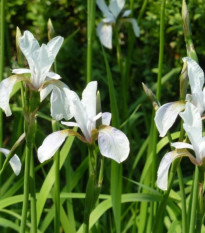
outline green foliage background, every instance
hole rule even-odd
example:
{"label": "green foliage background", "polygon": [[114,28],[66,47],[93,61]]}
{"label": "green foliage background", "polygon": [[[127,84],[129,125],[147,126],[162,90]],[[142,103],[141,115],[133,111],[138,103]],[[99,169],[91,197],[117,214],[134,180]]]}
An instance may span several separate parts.
{"label": "green foliage background", "polygon": [[[55,29],[55,34],[62,36],[66,39],[57,59],[58,72],[71,89],[81,93],[86,84],[86,24],[87,16],[86,1],[82,0],[38,0],[14,0],[6,2],[6,33],[5,56],[5,78],[11,75],[11,69],[17,67],[15,43],[16,26],[23,30],[30,30],[40,42],[47,43],[47,22],[50,17]],[[153,1],[149,0],[139,22],[141,33],[140,38],[135,39],[134,46],[131,57],[131,69],[129,75],[127,99],[128,112],[124,112],[122,102],[121,77],[117,63],[115,45],[113,50],[106,50],[115,88],[120,117],[121,129],[128,135],[131,145],[131,152],[129,157],[123,165],[123,176],[132,180],[140,182],[142,172],[146,163],[146,143],[151,124],[152,105],[146,98],[141,85],[142,81],[156,92],[156,85],[158,66],[160,13],[161,1]],[[162,85],[162,104],[167,102],[176,100],[179,92],[179,78],[182,65],[182,59],[186,54],[181,14],[181,1],[171,0],[166,3],[165,44],[163,75],[168,75],[169,79]],[[61,191],[72,190],[67,183],[66,175],[70,174],[73,180],[73,190],[76,194],[85,192],[87,177],[87,166],[86,162],[87,148],[82,143],[75,139],[70,156],[66,160],[61,171]],[[204,38],[205,26],[205,0],[189,0],[188,4],[194,43],[201,67],[205,69],[205,42]],[[93,80],[98,80],[98,88],[101,93],[103,111],[110,111],[107,78],[106,70],[101,45],[97,36],[95,36],[93,47]],[[11,100],[14,113],[9,119],[4,116],[3,134],[4,138],[4,147],[10,148],[23,131],[23,122],[20,97],[16,94]],[[139,204],[134,202],[123,204],[122,219],[122,232],[134,232],[140,226],[139,211]],[[4,185],[1,189],[1,196],[0,201],[15,194],[22,194],[23,171],[18,178],[13,176],[9,166],[2,177]],[[108,210],[95,227],[93,232],[115,232],[112,211]],[[46,135],[51,132],[51,123],[39,116],[38,123],[39,123],[36,140],[36,148],[41,144]],[[130,42],[129,35],[129,24],[120,28],[120,35],[122,43],[122,60],[126,60],[128,46]],[[81,224],[83,217],[84,199],[73,198],[73,204],[77,228]],[[172,220],[180,222],[179,206],[174,204],[167,211],[168,221],[165,216],[164,233]],[[35,173],[38,193],[52,164],[51,161]],[[110,160],[105,160],[103,188],[101,193],[110,194]],[[123,193],[138,193],[142,187],[123,178]],[[15,216],[0,212],[0,232],[11,232],[3,220],[8,216],[11,221],[15,223],[19,221]],[[185,181],[189,182],[194,167],[185,160],[183,170]],[[144,0],[135,0],[133,16],[138,19]],[[43,219],[53,207],[50,197],[46,202]],[[48,116],[49,106],[48,102],[41,106],[40,111]],[[101,13],[97,8],[95,25],[103,18]],[[20,214],[21,205],[17,203],[10,208]],[[158,162],[167,150],[166,145],[158,155]],[[52,232],[52,222],[44,232]],[[22,147],[17,152],[23,158],[24,152]],[[35,156],[36,167],[40,166]],[[153,201],[155,190],[151,190]],[[172,193],[172,197],[178,198],[177,194]],[[129,7],[130,2],[126,0],[126,6]],[[71,165],[68,172],[69,159]],[[44,218],[41,226],[46,223]],[[68,37],[75,32],[74,36]],[[189,191],[191,186],[187,185]],[[129,228],[126,223],[130,224]]]}

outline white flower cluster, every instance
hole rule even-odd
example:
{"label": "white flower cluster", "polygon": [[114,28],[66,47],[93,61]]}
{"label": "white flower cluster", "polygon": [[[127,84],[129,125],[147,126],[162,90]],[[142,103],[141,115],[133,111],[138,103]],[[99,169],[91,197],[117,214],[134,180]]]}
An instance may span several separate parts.
{"label": "white flower cluster", "polygon": [[[57,74],[49,71],[63,42],[63,38],[59,36],[55,37],[46,45],[44,44],[40,46],[38,42],[34,37],[31,32],[25,31],[23,35],[19,40],[19,45],[22,52],[26,58],[30,69],[14,69],[12,72],[16,74],[4,79],[0,84],[0,106],[7,116],[12,115],[9,103],[10,95],[14,86],[18,82],[23,81],[33,90],[40,92],[40,100],[43,101],[51,92],[50,104],[51,102],[51,116],[58,121],[62,119],[69,120],[73,117],[77,122],[61,122],[68,126],[76,126],[81,129],[83,136],[77,133],[75,135],[87,143],[93,143],[92,132],[97,130],[98,143],[101,154],[104,156],[112,159],[119,163],[123,161],[128,157],[130,149],[129,144],[129,140],[123,132],[110,126],[111,117],[111,113],[96,113],[96,105],[97,81],[89,82],[82,94],[82,101],[74,91],[71,91],[67,85],[60,81],[61,77]],[[52,157],[64,141],[66,137],[70,135],[71,129],[51,133],[44,141],[38,150],[38,158],[41,163]],[[10,163],[16,175],[20,174],[21,166],[21,162],[17,155],[14,155],[10,161]],[[8,156],[10,150],[0,148],[0,152]],[[96,121],[101,117],[102,125],[96,129]],[[30,76],[24,76],[21,74],[30,74]]]}
{"label": "white flower cluster", "polygon": [[[204,73],[200,66],[196,62],[190,58],[187,57],[182,60],[187,63],[188,72],[188,76],[191,89],[191,94],[186,94],[186,102],[179,101],[168,103],[163,105],[157,110],[155,118],[155,122],[161,137],[165,136],[167,132],[171,127],[175,121],[178,115],[180,115],[184,122],[183,127],[186,132],[188,137],[191,144],[183,142],[178,142],[170,144],[177,150],[166,153],[161,161],[158,171],[157,186],[163,190],[167,190],[168,180],[168,172],[171,164],[175,159],[180,157],[187,156],[194,164],[199,166],[203,164],[203,159],[205,156],[205,137],[202,136],[202,121],[201,116],[205,110],[205,88],[203,88],[204,84]],[[192,149],[195,153],[195,157],[190,153],[185,149]]]}

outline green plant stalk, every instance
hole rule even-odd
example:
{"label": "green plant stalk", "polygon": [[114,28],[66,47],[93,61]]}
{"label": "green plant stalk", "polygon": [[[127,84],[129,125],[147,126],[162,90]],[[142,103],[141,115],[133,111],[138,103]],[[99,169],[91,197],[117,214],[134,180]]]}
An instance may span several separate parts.
{"label": "green plant stalk", "polygon": [[87,13],[88,11],[87,20],[87,78],[86,82],[89,83],[92,79],[92,46],[94,33],[95,27],[94,29],[95,23],[95,18],[96,4],[96,0],[88,0],[87,3]]}
{"label": "green plant stalk", "polygon": [[[54,157],[55,171],[55,175],[54,196],[55,211],[54,226],[54,231],[55,233],[59,233],[60,231],[60,172],[59,174],[60,166],[60,154],[59,150],[55,153]],[[52,123],[53,132],[59,130],[59,128],[56,121],[54,119]]]}
{"label": "green plant stalk", "polygon": [[[66,180],[66,191],[67,193],[71,193],[72,192],[71,181],[72,183],[71,168],[72,170],[71,166],[70,155],[68,155],[65,163]],[[67,210],[68,216],[68,218],[71,224],[72,233],[75,233],[76,232],[75,217],[74,218],[73,204],[72,199],[68,199],[66,203]]]}
{"label": "green plant stalk", "polygon": [[[112,200],[112,206],[116,228],[117,233],[121,233],[121,219],[120,221],[121,213],[121,204],[122,184],[122,165],[118,164],[114,161],[112,161],[111,164],[111,189],[110,189]],[[117,128],[121,127],[120,126],[119,114],[117,101],[116,99],[115,90],[114,86],[111,72],[107,58],[104,48],[102,47],[105,63],[107,74],[108,85],[109,91],[110,102],[112,117],[112,125]]]}
{"label": "green plant stalk", "polygon": [[[1,0],[1,14],[0,23],[1,21],[0,30],[0,83],[3,79],[4,65],[4,61],[5,39],[5,4],[6,4],[5,0]],[[2,147],[3,143],[3,116],[1,108],[0,110],[0,147]],[[3,158],[1,153],[0,156],[0,168],[2,168]],[[0,186],[1,188],[2,179],[0,175]]]}
{"label": "green plant stalk", "polygon": [[[190,224],[189,233],[193,233],[196,232],[195,225],[196,227],[196,213],[197,207],[198,193],[199,187],[198,183],[199,179],[199,169],[196,165],[195,171],[195,175],[193,185],[193,191],[192,206],[191,213]],[[201,233],[199,232],[198,232],[196,233]]]}
{"label": "green plant stalk", "polygon": [[189,14],[186,2],[185,0],[182,0],[182,17],[183,21],[184,35],[185,40],[186,44],[187,51],[187,55],[193,59],[198,63],[198,58],[196,52],[194,48],[194,45],[192,39],[192,35],[190,23],[189,16]]}
{"label": "green plant stalk", "polygon": [[186,205],[186,197],[184,189],[184,185],[182,173],[180,165],[179,167],[178,165],[177,172],[179,180],[180,192],[181,196],[182,212],[182,233],[187,233],[188,226],[187,224],[187,220]]}
{"label": "green plant stalk", "polygon": [[[158,67],[157,86],[156,98],[160,103],[161,95],[161,83],[163,66],[164,50],[164,35],[165,25],[164,27],[165,21],[165,10],[166,0],[162,0],[161,6],[160,19],[160,33],[159,52]],[[157,171],[156,164],[156,153],[157,135],[158,134],[155,124],[153,127],[153,140],[154,145],[152,153],[152,187],[154,187],[156,179],[156,169]],[[150,222],[153,223],[154,213],[154,203],[151,203],[151,210],[152,212],[150,216],[151,218]]]}
{"label": "green plant stalk", "polygon": [[36,198],[35,181],[35,175],[34,166],[33,149],[33,145],[32,143],[30,150],[30,177],[29,181],[30,185],[31,201],[31,229],[31,233],[37,233],[37,223],[36,206]]}
{"label": "green plant stalk", "polygon": [[[27,88],[26,93],[25,103],[24,114],[25,135],[26,139],[26,160],[25,165],[24,186],[24,194],[25,198],[24,198],[22,214],[21,231],[19,232],[24,233],[25,231],[26,221],[28,205],[29,185],[30,183],[31,185],[30,191],[31,195],[31,217],[32,233],[36,233],[37,231],[36,214],[36,205],[35,184],[35,175],[34,170],[33,157],[31,160],[31,156],[33,156],[33,147],[35,139],[36,125],[36,121],[35,117],[40,101],[40,95],[38,91],[33,91]],[[29,169],[30,171],[30,176],[29,173]]]}
{"label": "green plant stalk", "polygon": [[21,223],[20,229],[20,233],[25,233],[26,227],[27,212],[28,206],[29,189],[29,178],[30,162],[30,149],[27,144],[26,147],[26,151],[25,164],[24,181],[24,196],[22,212]]}
{"label": "green plant stalk", "polygon": [[83,233],[89,233],[89,221],[91,212],[93,209],[98,198],[100,189],[98,188],[97,165],[97,161],[95,149],[95,145],[88,145],[89,153],[89,177],[86,189],[85,204],[84,216],[83,227]]}
{"label": "green plant stalk", "polygon": [[123,78],[123,70],[122,57],[121,48],[119,38],[119,36],[117,24],[114,26],[114,33],[116,48],[116,53],[118,65],[120,72],[120,73]]}
{"label": "green plant stalk", "polygon": [[195,232],[199,233],[201,232],[201,228],[203,224],[202,219],[203,221],[204,209],[204,199],[203,195],[204,191],[203,184],[204,186],[204,171],[203,169],[199,167],[199,178],[198,187],[199,185],[198,190],[198,202],[197,215],[196,226],[196,230]]}

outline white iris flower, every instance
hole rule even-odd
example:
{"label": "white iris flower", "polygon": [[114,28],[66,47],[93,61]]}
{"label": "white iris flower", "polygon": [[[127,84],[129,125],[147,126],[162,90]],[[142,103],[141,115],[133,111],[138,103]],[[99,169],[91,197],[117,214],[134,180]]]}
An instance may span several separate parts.
{"label": "white iris flower", "polygon": [[[30,69],[21,68],[19,69],[15,69],[11,72],[17,74],[3,80],[0,84],[0,106],[5,112],[6,116],[10,116],[12,113],[9,104],[10,95],[14,86],[17,82],[22,81],[26,82],[29,87],[40,92],[41,102],[52,90],[51,99],[51,116],[57,120],[64,118],[68,120],[72,117],[69,110],[69,102],[65,100],[68,93],[69,88],[64,83],[59,80],[61,78],[59,75],[49,71],[61,46],[63,42],[63,37],[58,36],[49,41],[47,45],[43,44],[40,46],[38,42],[34,37],[31,32],[25,31],[23,36],[19,38],[19,45],[22,52],[26,58]],[[30,74],[30,78],[24,77],[20,74]]]}
{"label": "white iris flower", "polygon": [[[125,0],[111,0],[109,6],[107,6],[104,0],[97,0],[97,4],[100,10],[101,10],[105,17],[98,25],[97,28],[97,35],[98,35],[101,42],[105,47],[111,49],[112,47],[112,28],[113,24],[115,24],[117,19],[123,8],[125,4]],[[134,33],[137,38],[140,34],[140,30],[136,20],[133,18],[127,18],[130,14],[131,12],[130,10],[126,10],[122,15],[123,18],[126,18],[124,21],[129,22],[132,24]]]}
{"label": "white iris flower", "polygon": [[[181,112],[180,115],[184,122],[183,126],[191,143],[192,144],[182,142],[178,142],[170,144],[176,149],[176,150],[166,153],[159,165],[157,183],[158,187],[162,189],[163,190],[167,190],[168,178],[168,173],[171,163],[177,158],[187,156],[191,161],[193,163],[196,165],[201,166],[205,157],[205,137],[202,136],[202,121],[199,109],[191,103],[187,101],[186,105],[185,110],[182,114]],[[195,153],[195,157],[186,150],[186,149],[190,149],[194,151]]]}
{"label": "white iris flower", "polygon": [[[115,128],[110,126],[111,117],[111,113],[96,113],[97,87],[97,81],[91,81],[84,90],[82,94],[82,101],[75,92],[71,91],[71,112],[77,122],[62,122],[62,124],[69,126],[76,126],[80,128],[83,134],[83,136],[73,131],[68,129],[55,132],[46,137],[42,144],[38,150],[38,158],[41,163],[51,158],[62,144],[68,135],[74,135],[84,142],[92,144],[98,138],[98,143],[101,154],[104,156],[112,159],[119,163],[123,161],[128,157],[130,149],[129,141],[125,134],[121,131]],[[96,121],[100,118],[102,118],[102,125],[96,128]]]}
{"label": "white iris flower", "polygon": [[[200,66],[192,59],[187,57],[182,59],[184,60],[182,61],[187,62],[188,69],[188,73],[189,81],[191,89],[191,95],[189,94],[186,95],[186,101],[193,103],[197,108],[201,114],[204,112],[205,108],[205,89],[203,89],[204,81],[204,73]],[[168,131],[174,123],[179,113],[185,109],[185,102],[183,101],[177,101],[175,102],[167,103],[163,105],[157,110],[155,118],[155,122],[158,130],[160,133],[160,137],[164,137]]]}

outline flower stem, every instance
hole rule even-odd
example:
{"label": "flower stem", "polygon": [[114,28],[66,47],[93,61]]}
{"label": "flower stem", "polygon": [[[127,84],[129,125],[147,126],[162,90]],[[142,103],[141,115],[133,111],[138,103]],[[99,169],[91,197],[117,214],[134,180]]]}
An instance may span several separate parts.
{"label": "flower stem", "polygon": [[192,206],[191,213],[190,224],[189,233],[193,233],[195,232],[200,233],[195,230],[196,218],[197,203],[198,195],[199,185],[198,187],[199,175],[199,169],[196,165],[195,171],[195,175],[193,185],[193,189]]}
{"label": "flower stem", "polygon": [[195,232],[199,233],[201,232],[201,228],[203,223],[202,223],[204,211],[204,202],[203,195],[204,191],[203,187],[204,181],[204,172],[200,167],[199,170],[199,181],[198,186],[199,184],[198,196],[198,200],[197,217],[196,226],[196,230]]}
{"label": "flower stem", "polygon": [[[55,183],[54,188],[55,192],[54,196],[55,210],[54,227],[54,231],[55,233],[59,233],[60,231],[60,172],[59,174],[60,155],[59,150],[55,153],[54,157],[55,171]],[[57,131],[58,130],[58,126],[56,121],[54,120],[53,119],[52,125],[53,131]]]}
{"label": "flower stem", "polygon": [[37,233],[37,222],[36,217],[37,219],[36,212],[36,200],[35,183],[35,175],[34,166],[33,149],[33,145],[31,145],[30,152],[30,181],[29,179],[30,185],[31,201],[31,229],[31,233]]}
{"label": "flower stem", "polygon": [[[32,91],[27,89],[26,94],[24,113],[25,134],[26,136],[26,159],[25,164],[24,185],[24,198],[22,214],[21,231],[19,232],[24,233],[25,233],[26,219],[27,215],[28,203],[29,190],[29,186],[30,184],[31,200],[31,227],[32,225],[31,231],[32,233],[36,233],[37,231],[36,214],[36,205],[35,184],[35,174],[34,170],[33,153],[33,146],[35,138],[36,126],[36,124],[35,115],[38,108],[39,103],[40,99],[39,92],[35,91]],[[30,172],[30,178],[29,175],[29,170]]]}
{"label": "flower stem", "polygon": [[29,178],[30,162],[30,149],[28,145],[26,145],[26,151],[25,164],[24,181],[24,196],[22,212],[21,222],[20,233],[25,233],[26,224],[27,214],[28,204],[29,188]]}
{"label": "flower stem", "polygon": [[89,231],[89,220],[91,212],[93,209],[98,199],[101,188],[102,180],[102,174],[103,164],[103,160],[101,160],[100,164],[99,175],[97,172],[97,157],[95,149],[95,145],[89,145],[89,177],[86,189],[85,206],[84,214],[83,233],[88,233]]}
{"label": "flower stem", "polygon": [[92,79],[92,47],[94,31],[94,27],[96,6],[96,0],[88,0],[87,3],[87,10],[88,14],[87,19],[87,79],[87,83],[91,81]]}
{"label": "flower stem", "polygon": [[[5,45],[4,47],[5,37],[5,0],[2,0],[1,3],[1,16],[0,23],[1,21],[0,30],[0,81],[4,80],[3,79],[4,65],[4,53]],[[3,141],[3,119],[2,110],[0,110],[0,147],[2,147]],[[2,166],[2,156],[0,153],[0,169]],[[1,186],[1,176],[0,178],[0,188]]]}

